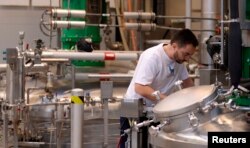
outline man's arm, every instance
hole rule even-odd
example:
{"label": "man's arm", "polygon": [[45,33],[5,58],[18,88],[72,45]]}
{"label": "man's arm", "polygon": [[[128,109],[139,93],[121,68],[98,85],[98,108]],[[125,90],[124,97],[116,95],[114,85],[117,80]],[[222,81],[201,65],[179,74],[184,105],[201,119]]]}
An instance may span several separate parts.
{"label": "man's arm", "polygon": [[188,78],[184,80],[183,79],[182,87],[185,88],[189,87],[194,86],[194,82],[193,82],[192,78]]}
{"label": "man's arm", "polygon": [[[135,84],[135,89],[136,93],[140,94],[142,96],[151,100],[152,101],[156,102],[158,101],[155,96],[152,95],[152,93],[156,91],[157,90],[155,90],[148,85],[143,85],[136,83]],[[165,98],[166,96],[162,94],[160,94],[160,98],[161,100]]]}

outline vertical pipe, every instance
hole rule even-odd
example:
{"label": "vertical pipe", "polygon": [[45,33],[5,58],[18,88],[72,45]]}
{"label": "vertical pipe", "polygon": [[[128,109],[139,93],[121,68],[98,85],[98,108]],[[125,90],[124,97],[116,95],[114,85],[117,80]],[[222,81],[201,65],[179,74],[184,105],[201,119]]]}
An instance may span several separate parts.
{"label": "vertical pipe", "polygon": [[101,90],[101,99],[103,100],[104,106],[104,113],[103,117],[104,121],[104,148],[107,148],[108,146],[108,109],[109,111],[108,106],[108,99],[112,98],[113,94],[113,81],[101,81],[101,86],[100,84]]}
{"label": "vertical pipe", "polygon": [[18,80],[17,82],[15,72],[15,66],[13,65],[8,64],[7,67],[6,73],[7,75],[6,79],[8,79],[5,81],[9,82],[7,84],[6,93],[6,97],[7,101],[11,104],[14,104],[15,102],[15,100],[13,100],[17,97],[17,93],[15,93]]}
{"label": "vertical pipe", "polygon": [[[6,93],[6,98],[9,103],[13,105],[14,104],[18,101],[17,100],[19,93],[15,93],[18,92],[19,92],[18,85],[19,87],[19,80],[17,72],[17,66],[16,62],[15,64],[11,63],[13,64],[8,64],[7,69],[7,82],[10,82],[7,84]],[[16,107],[13,107],[10,111],[10,120],[12,121],[13,125],[13,130],[14,128],[13,135],[13,142],[14,148],[17,148],[18,146],[17,129],[17,116]]]}
{"label": "vertical pipe", "polygon": [[[221,63],[223,66],[224,62],[224,52],[223,54],[224,48],[224,23],[221,23],[220,28],[221,32],[220,30],[221,35],[220,33],[221,39],[221,45],[220,43],[221,47],[220,54],[221,59]],[[220,9],[221,18],[221,22],[225,21],[224,20],[224,0],[221,0],[221,9],[220,7],[221,11]]]}
{"label": "vertical pipe", "polygon": [[[213,62],[206,49],[206,41],[210,36],[215,34],[215,32],[211,31],[203,31],[201,34],[201,45],[202,43],[201,52],[201,59],[200,59],[202,64],[207,64],[210,66],[207,68],[211,69],[213,67],[211,67]],[[202,17],[207,18],[211,18],[215,19],[216,17],[216,1],[218,0],[202,0]],[[213,20],[203,20],[202,23],[202,30],[215,30],[215,21]]]}
{"label": "vertical pipe", "polygon": [[64,106],[60,104],[58,105],[57,106],[57,113],[56,132],[57,132],[56,135],[57,135],[56,138],[56,142],[57,148],[61,148],[61,135],[62,129],[61,131],[62,126],[62,122],[64,121],[62,121],[64,117]]}
{"label": "vertical pipe", "polygon": [[[190,17],[189,18],[191,17],[192,9],[192,0],[186,0],[186,17]],[[191,19],[186,19],[185,22],[185,28],[191,29]]]}
{"label": "vertical pipe", "polygon": [[108,130],[108,98],[104,98],[103,100],[104,106],[104,148],[107,148],[108,146],[108,133],[109,135]]}
{"label": "vertical pipe", "polygon": [[9,148],[8,145],[8,123],[9,119],[8,121],[8,116],[6,112],[4,111],[2,112],[3,120],[3,140],[2,138],[3,142],[2,140],[3,144],[3,148]]}
{"label": "vertical pipe", "polygon": [[83,123],[84,113],[83,115],[84,107],[84,99],[83,101],[84,92],[82,89],[76,88],[74,89],[72,89],[71,94],[72,95],[71,98],[71,148],[83,148]]}
{"label": "vertical pipe", "polygon": [[72,79],[71,83],[72,81],[72,89],[76,88],[75,87],[75,68],[73,64],[72,63],[71,69],[71,73]]}
{"label": "vertical pipe", "polygon": [[18,82],[18,101],[21,102],[19,103],[24,102],[25,84],[25,70],[24,61],[24,57],[19,56],[17,59],[18,60],[17,62],[17,66]]}

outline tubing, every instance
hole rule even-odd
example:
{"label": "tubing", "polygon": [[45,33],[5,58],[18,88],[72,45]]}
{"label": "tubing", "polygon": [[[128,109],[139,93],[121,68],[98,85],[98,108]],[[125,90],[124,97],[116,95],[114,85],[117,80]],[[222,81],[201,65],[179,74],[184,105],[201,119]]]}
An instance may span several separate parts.
{"label": "tubing", "polygon": [[154,20],[155,18],[155,13],[149,12],[124,12],[123,14],[125,19],[129,19],[144,20]]}
{"label": "tubing", "polygon": [[51,13],[51,16],[55,18],[58,17],[66,17],[70,18],[70,17],[85,18],[86,16],[86,11],[84,10],[76,10],[60,9],[52,9],[50,13]]}
{"label": "tubing", "polygon": [[152,23],[125,23],[125,27],[128,31],[130,29],[140,31],[154,31],[156,28],[156,24]]}
{"label": "tubing", "polygon": [[55,20],[57,21],[51,21],[51,25],[53,29],[60,28],[84,28],[86,26],[86,22],[84,21],[61,21]]}
{"label": "tubing", "polygon": [[[65,51],[62,51],[58,52],[42,52],[41,57],[42,58],[67,58],[73,60],[110,60],[138,60],[139,56],[139,52],[114,52],[110,51],[104,52],[94,52],[90,53],[82,52],[75,52]],[[34,52],[26,52],[27,57],[35,58]]]}

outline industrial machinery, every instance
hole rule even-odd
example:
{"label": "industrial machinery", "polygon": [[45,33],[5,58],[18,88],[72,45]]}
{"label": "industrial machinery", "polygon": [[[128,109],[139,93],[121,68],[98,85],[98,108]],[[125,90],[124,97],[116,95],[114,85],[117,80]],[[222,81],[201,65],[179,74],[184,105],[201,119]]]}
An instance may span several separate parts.
{"label": "industrial machinery", "polygon": [[[228,1],[230,8],[229,8],[231,20],[224,20],[224,16],[221,15],[222,20],[220,22],[222,32],[218,35],[211,35],[204,33],[207,37],[202,36],[202,41],[204,41],[203,48],[206,47],[207,52],[204,52],[201,56],[209,55],[208,57],[202,59],[201,63],[203,67],[200,71],[200,79],[201,85],[183,89],[176,92],[168,96],[163,100],[159,102],[151,109],[146,109],[149,107],[136,107],[145,113],[135,117],[131,114],[126,114],[129,119],[137,119],[148,114],[148,120],[141,122],[135,122],[131,124],[132,128],[128,132],[131,142],[130,146],[135,147],[141,147],[141,143],[137,144],[134,144],[133,139],[135,139],[134,132],[143,127],[148,127],[148,132],[149,136],[148,141],[148,147],[159,148],[174,147],[183,148],[181,147],[196,148],[204,148],[208,146],[208,132],[240,132],[249,131],[249,115],[250,105],[249,90],[241,85],[247,86],[247,80],[242,79],[246,74],[242,75],[242,71],[247,72],[247,62],[241,62],[244,60],[248,59],[249,57],[246,53],[247,48],[243,48],[245,52],[242,53],[241,29],[245,29],[247,21],[242,21],[242,18],[239,18],[239,13],[247,14],[246,12],[248,8],[242,10],[245,12],[239,12],[238,5],[243,7],[249,2],[243,1]],[[212,26],[213,22],[212,20],[205,20],[204,28],[208,29]],[[229,83],[224,84],[227,71],[229,72]],[[224,14],[224,1],[221,1],[222,15]],[[212,3],[209,2],[208,7],[203,11],[208,10]],[[140,142],[140,138],[137,134],[137,142]],[[213,80],[213,85],[208,85],[212,82]],[[221,77],[221,71],[224,76]],[[157,123],[157,125],[152,125],[153,123]],[[210,77],[214,75],[214,79]],[[128,104],[125,100],[125,105]],[[244,66],[242,69],[242,63]]]}
{"label": "industrial machinery", "polygon": [[[3,62],[0,66],[0,102],[2,127],[0,147],[6,148],[11,147],[46,147],[99,148],[103,147],[108,148],[119,147],[120,131],[119,116],[129,117],[131,124],[131,128],[127,129],[125,133],[129,137],[127,142],[131,148],[141,148],[144,141],[143,134],[147,134],[148,138],[146,142],[148,147],[158,148],[175,147],[200,148],[207,147],[207,133],[211,131],[250,131],[250,103],[248,86],[249,78],[249,41],[243,38],[243,45],[241,41],[241,35],[246,36],[249,25],[245,20],[249,19],[249,1],[241,1],[211,0],[202,2],[202,17],[191,17],[191,0],[186,0],[186,16],[167,16],[164,9],[165,1],[152,1],[154,8],[148,9],[151,3],[144,1],[136,1],[137,9],[131,9],[132,1],[127,1],[128,9],[124,10],[122,1],[112,0],[63,0],[61,7],[46,9],[42,15],[40,26],[42,32],[50,38],[54,37],[57,32],[58,44],[58,49],[47,45],[40,39],[35,40],[35,47],[30,49],[24,48],[25,32],[19,32],[18,48],[7,48],[2,52]],[[170,42],[166,39],[154,39],[152,34],[156,32],[157,36],[164,31],[166,35],[170,31],[179,30],[183,28],[188,28],[199,33],[201,43],[199,56],[200,60],[192,57],[193,62],[188,63],[190,76],[200,82],[196,86],[179,90],[169,96],[154,106],[146,107],[143,100],[127,100],[123,98],[132,76],[136,63],[142,51],[147,47],[160,42]],[[161,21],[165,19],[174,19],[177,23],[181,22],[181,27],[167,26]],[[192,29],[192,20],[201,21],[201,29]],[[220,19],[215,17],[215,5],[220,3]],[[224,14],[227,8],[230,12],[230,19]],[[220,26],[220,32],[215,33],[216,25]],[[147,132],[143,133],[141,129],[146,127]],[[238,4],[242,8],[239,16]],[[230,1],[230,8],[226,7]],[[181,20],[186,20],[183,24]]]}

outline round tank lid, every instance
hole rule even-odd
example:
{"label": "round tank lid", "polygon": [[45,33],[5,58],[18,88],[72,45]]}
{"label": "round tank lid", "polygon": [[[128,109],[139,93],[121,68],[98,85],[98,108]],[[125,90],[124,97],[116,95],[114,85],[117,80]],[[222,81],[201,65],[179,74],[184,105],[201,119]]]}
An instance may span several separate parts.
{"label": "round tank lid", "polygon": [[201,102],[202,102],[210,96],[215,93],[215,86],[213,85],[203,85],[199,86],[195,86],[187,88],[181,90],[171,94],[158,103],[153,109],[154,114],[158,117],[162,118],[163,117],[167,117],[179,115],[195,109],[195,108],[199,107]]}

